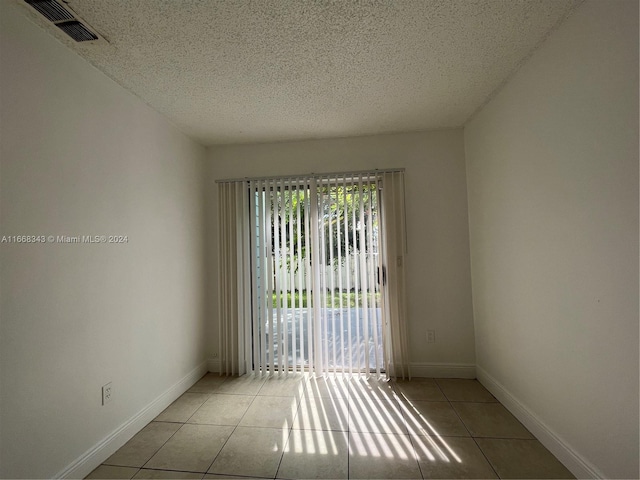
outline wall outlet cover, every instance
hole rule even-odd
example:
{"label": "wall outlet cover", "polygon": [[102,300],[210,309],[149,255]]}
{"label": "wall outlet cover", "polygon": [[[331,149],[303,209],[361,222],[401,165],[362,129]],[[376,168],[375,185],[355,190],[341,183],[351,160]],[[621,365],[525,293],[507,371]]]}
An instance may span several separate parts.
{"label": "wall outlet cover", "polygon": [[112,382],[109,382],[109,383],[103,386],[102,387],[102,405],[104,405],[108,403],[112,400],[113,397]]}

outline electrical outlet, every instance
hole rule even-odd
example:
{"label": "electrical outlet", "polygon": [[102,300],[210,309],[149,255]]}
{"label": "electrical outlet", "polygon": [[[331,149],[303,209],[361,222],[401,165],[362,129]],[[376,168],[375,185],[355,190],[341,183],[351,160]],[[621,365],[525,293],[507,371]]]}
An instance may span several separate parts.
{"label": "electrical outlet", "polygon": [[435,330],[427,330],[427,343],[435,343],[436,339],[435,332]]}
{"label": "electrical outlet", "polygon": [[215,359],[219,358],[218,357],[218,353],[213,353],[212,357]]}
{"label": "electrical outlet", "polygon": [[104,405],[108,403],[112,400],[113,396],[112,384],[110,381],[109,383],[103,386],[102,387],[102,405]]}

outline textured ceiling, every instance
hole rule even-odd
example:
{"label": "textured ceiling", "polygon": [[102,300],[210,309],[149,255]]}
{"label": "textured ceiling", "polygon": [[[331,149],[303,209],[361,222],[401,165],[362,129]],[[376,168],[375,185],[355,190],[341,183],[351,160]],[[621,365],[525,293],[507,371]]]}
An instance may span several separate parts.
{"label": "textured ceiling", "polygon": [[560,21],[583,0],[407,0],[371,1],[235,0],[68,0],[68,6],[108,40],[109,44],[76,44],[25,8],[24,12],[69,47],[157,110],[190,136],[206,145],[350,136],[462,126]]}

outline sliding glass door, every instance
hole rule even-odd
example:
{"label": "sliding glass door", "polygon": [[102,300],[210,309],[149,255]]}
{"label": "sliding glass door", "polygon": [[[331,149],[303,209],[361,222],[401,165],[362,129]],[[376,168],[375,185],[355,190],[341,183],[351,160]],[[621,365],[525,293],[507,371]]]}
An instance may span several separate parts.
{"label": "sliding glass door", "polygon": [[398,376],[410,375],[406,322],[405,256],[407,251],[404,216],[404,176],[401,170],[379,172],[317,175],[263,179],[228,180],[218,182],[218,218],[219,224],[218,251],[218,313],[220,372],[228,374],[281,371],[308,371],[321,374],[343,372]]}

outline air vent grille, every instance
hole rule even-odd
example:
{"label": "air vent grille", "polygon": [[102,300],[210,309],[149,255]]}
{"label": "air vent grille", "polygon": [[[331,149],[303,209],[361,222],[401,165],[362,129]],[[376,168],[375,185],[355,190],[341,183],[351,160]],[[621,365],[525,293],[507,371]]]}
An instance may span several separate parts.
{"label": "air vent grille", "polygon": [[68,20],[72,20],[74,19],[73,15],[69,12],[57,2],[54,0],[24,0],[49,20],[53,22]]}
{"label": "air vent grille", "polygon": [[56,23],[56,27],[57,26],[73,39],[78,42],[96,40],[99,38],[90,31],[80,22],[76,20],[72,20],[66,22]]}
{"label": "air vent grille", "polygon": [[23,1],[46,18],[77,42],[82,42],[99,40],[104,41],[63,2],[53,0],[25,0]]}

